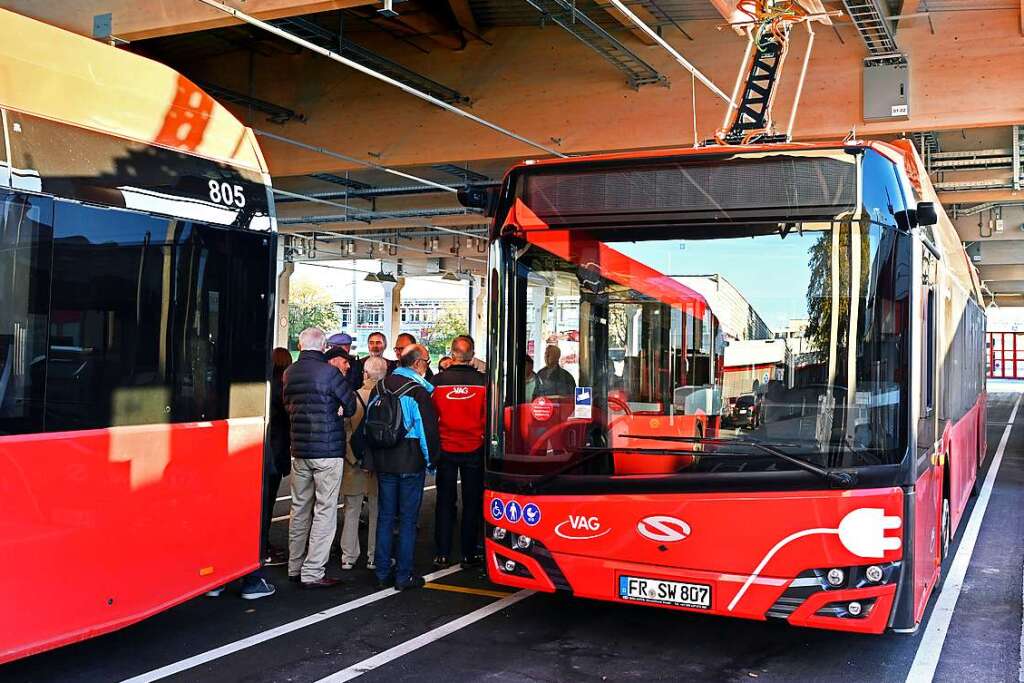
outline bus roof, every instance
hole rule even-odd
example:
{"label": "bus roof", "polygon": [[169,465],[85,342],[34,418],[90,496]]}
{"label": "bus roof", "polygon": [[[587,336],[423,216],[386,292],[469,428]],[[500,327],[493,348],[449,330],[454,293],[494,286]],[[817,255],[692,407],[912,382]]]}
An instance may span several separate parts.
{"label": "bus roof", "polygon": [[162,64],[0,8],[0,107],[140,142],[170,148],[259,172],[266,172],[266,166],[251,130],[189,80]]}
{"label": "bus roof", "polygon": [[723,155],[745,155],[765,153],[808,152],[838,151],[850,147],[877,148],[882,145],[889,150],[889,154],[902,154],[903,150],[886,143],[859,140],[846,142],[838,141],[801,143],[803,142],[737,145],[711,145],[700,147],[678,147],[631,151],[617,152],[523,161],[512,167],[517,169],[541,166],[543,167],[586,162],[644,160],[684,156]]}

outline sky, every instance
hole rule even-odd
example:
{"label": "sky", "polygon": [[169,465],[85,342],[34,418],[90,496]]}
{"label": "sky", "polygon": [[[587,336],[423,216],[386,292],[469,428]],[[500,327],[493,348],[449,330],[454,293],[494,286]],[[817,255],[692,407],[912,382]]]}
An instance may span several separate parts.
{"label": "sky", "polygon": [[809,232],[802,236],[793,231],[783,240],[778,235],[722,240],[671,240],[614,244],[617,250],[665,274],[675,276],[720,274],[740,291],[773,332],[784,330],[789,319],[807,318],[806,293],[809,282],[809,249],[820,238],[821,232]]}

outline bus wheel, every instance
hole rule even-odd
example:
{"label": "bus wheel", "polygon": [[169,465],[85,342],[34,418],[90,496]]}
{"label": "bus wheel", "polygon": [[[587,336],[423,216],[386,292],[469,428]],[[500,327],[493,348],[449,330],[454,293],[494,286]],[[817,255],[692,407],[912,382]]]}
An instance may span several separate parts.
{"label": "bus wheel", "polygon": [[945,560],[949,553],[949,549],[951,541],[951,519],[949,498],[944,496],[942,500],[941,521],[941,560]]}

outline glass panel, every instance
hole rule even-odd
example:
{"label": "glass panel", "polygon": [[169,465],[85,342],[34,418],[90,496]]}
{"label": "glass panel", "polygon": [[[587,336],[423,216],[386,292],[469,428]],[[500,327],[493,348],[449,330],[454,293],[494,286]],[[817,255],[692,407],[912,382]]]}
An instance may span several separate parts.
{"label": "glass panel", "polygon": [[0,193],[0,435],[31,433],[43,430],[43,405],[46,371],[47,343],[47,315],[49,300],[49,278],[51,263],[52,205],[49,199],[4,193]]}
{"label": "glass panel", "polygon": [[491,469],[515,475],[636,475],[794,470],[794,464],[748,444],[756,443],[823,467],[854,467],[899,462],[905,441],[909,295],[909,237],[893,228],[903,205],[891,163],[884,160],[860,218],[851,207],[811,220],[745,220],[723,225],[667,224],[655,228],[626,224],[599,228],[531,229],[502,242],[510,280],[512,309],[506,312],[509,358],[529,356],[539,369],[526,375],[520,362],[504,366],[503,448],[492,450]]}
{"label": "glass panel", "polygon": [[47,366],[46,429],[51,431],[153,423],[224,419],[232,411],[247,415],[263,414],[268,360],[270,236],[58,201],[55,212],[54,273]]}

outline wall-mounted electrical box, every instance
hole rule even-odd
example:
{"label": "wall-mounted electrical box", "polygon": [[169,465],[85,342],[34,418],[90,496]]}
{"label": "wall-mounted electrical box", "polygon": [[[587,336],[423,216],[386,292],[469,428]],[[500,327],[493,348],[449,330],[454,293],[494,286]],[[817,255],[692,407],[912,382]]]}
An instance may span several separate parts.
{"label": "wall-mounted electrical box", "polygon": [[910,115],[910,94],[909,65],[905,55],[882,60],[865,60],[863,80],[863,108],[865,121],[885,119],[908,119]]}

